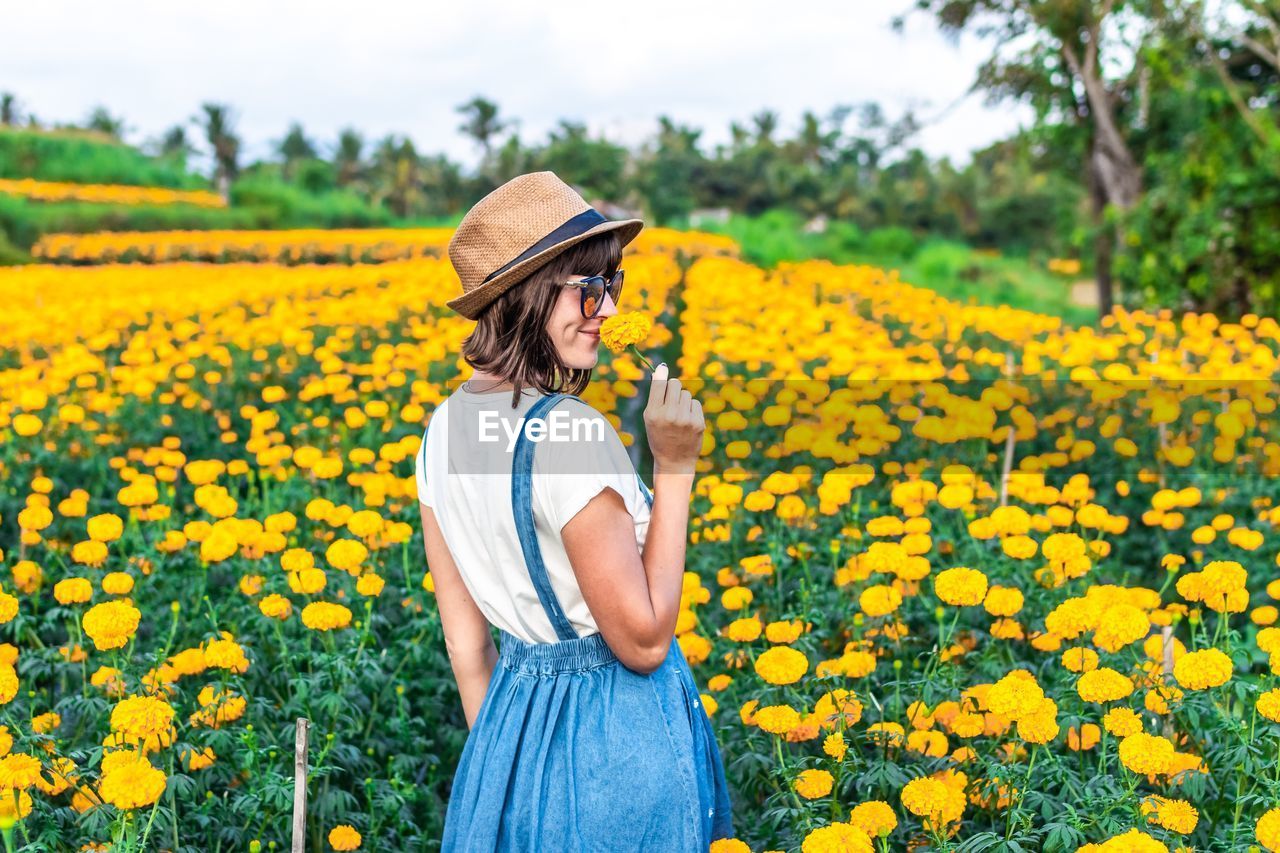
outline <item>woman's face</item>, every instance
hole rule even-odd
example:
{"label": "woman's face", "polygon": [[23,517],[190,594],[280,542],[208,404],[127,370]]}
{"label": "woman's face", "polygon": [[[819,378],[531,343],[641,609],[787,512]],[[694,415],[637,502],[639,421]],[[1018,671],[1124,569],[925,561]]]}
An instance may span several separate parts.
{"label": "woman's face", "polygon": [[[559,286],[560,293],[547,324],[546,331],[566,367],[576,369],[592,369],[598,361],[598,349],[600,345],[599,330],[605,319],[618,313],[616,305],[606,291],[603,305],[595,317],[586,320],[582,315],[581,304],[581,289],[576,287]],[[578,274],[568,276],[564,281],[579,281],[588,276]]]}

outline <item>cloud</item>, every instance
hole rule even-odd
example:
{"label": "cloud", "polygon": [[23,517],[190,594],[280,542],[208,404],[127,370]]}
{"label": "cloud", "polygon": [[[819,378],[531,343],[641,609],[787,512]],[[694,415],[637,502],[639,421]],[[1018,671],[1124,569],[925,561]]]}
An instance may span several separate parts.
{"label": "cloud", "polygon": [[151,137],[195,114],[203,100],[231,103],[250,157],[266,156],[292,120],[300,121],[313,137],[329,144],[343,126],[354,125],[373,139],[392,132],[409,134],[421,152],[442,152],[471,165],[475,146],[458,132],[457,106],[479,93],[497,102],[503,115],[518,118],[521,139],[539,142],[561,117],[578,121],[624,144],[637,145],[654,132],[659,114],[702,128],[704,149],[728,140],[730,120],[745,122],[762,108],[778,111],[785,133],[797,127],[804,109],[824,116],[836,105],[878,100],[891,117],[910,107],[929,120],[918,141],[929,154],[966,161],[968,152],[1006,135],[1030,119],[1025,108],[989,108],[967,90],[988,47],[969,39],[952,45],[926,16],[914,14],[902,35],[891,31],[889,20],[910,7],[910,0],[866,0],[780,5],[752,0],[649,0],[643,4],[604,4],[594,0],[565,0],[538,5],[506,0],[477,4],[368,0],[364,3],[226,0],[216,5],[130,0],[97,4],[44,0],[7,11],[8,38],[0,60],[0,88],[13,92],[44,121],[82,119],[97,103],[126,118],[132,142]]}

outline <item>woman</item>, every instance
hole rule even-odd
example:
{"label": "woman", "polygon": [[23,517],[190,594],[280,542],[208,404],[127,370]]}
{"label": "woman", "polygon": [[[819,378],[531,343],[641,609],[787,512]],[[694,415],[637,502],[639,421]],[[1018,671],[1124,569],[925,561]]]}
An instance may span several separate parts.
{"label": "woman", "polygon": [[[425,545],[449,656],[470,730],[454,779],[442,840],[443,851],[706,851],[713,840],[734,835],[721,756],[688,664],[673,636],[682,592],[689,504],[704,425],[700,404],[660,365],[650,385],[644,420],[654,460],[654,491],[644,486],[612,424],[578,397],[598,360],[599,326],[615,312],[622,285],[621,250],[644,226],[640,220],[607,220],[550,171],[519,176],[485,197],[463,218],[448,250],[465,292],[447,304],[478,324],[462,348],[476,373],[433,411],[416,464]],[[585,429],[557,435],[556,419]],[[496,649],[489,626],[500,629]]]}

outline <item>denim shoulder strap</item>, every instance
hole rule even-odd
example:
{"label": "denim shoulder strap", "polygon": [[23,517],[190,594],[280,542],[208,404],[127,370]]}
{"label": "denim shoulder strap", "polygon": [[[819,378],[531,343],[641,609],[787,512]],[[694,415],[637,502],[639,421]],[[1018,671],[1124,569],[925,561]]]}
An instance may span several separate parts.
{"label": "denim shoulder strap", "polygon": [[[552,587],[537,539],[532,509],[532,478],[535,444],[527,440],[523,426],[519,433],[513,456],[512,479],[512,508],[526,566],[542,606],[560,640],[575,639],[578,635],[564,613]],[[549,395],[536,402],[523,417],[527,420],[542,416],[565,397],[580,398],[562,393]]]}

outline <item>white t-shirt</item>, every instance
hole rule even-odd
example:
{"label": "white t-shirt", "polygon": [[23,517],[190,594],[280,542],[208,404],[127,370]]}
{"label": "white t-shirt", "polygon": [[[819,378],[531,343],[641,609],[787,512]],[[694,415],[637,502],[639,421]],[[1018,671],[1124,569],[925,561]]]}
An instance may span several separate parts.
{"label": "white t-shirt", "polygon": [[[553,643],[559,638],[545,613],[527,569],[512,508],[511,450],[524,413],[546,394],[525,388],[518,407],[511,409],[511,390],[475,394],[460,387],[435,408],[416,459],[416,482],[419,501],[431,507],[467,589],[489,622],[528,642]],[[604,423],[599,431],[578,432],[579,440],[535,440],[531,485],[534,526],[549,580],[564,613],[580,638],[600,631],[583,598],[561,537],[561,530],[597,493],[610,486],[621,496],[634,521],[637,549],[643,547],[650,517],[651,491],[643,484],[616,430],[600,412],[576,399],[561,399],[544,417],[587,419]],[[482,446],[478,437],[484,423],[498,440]]]}

